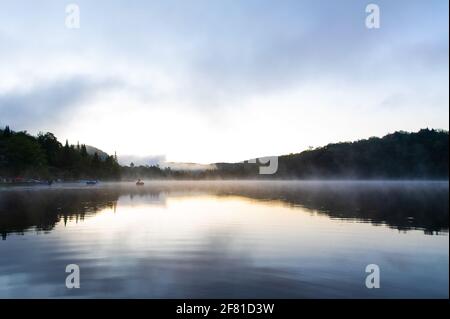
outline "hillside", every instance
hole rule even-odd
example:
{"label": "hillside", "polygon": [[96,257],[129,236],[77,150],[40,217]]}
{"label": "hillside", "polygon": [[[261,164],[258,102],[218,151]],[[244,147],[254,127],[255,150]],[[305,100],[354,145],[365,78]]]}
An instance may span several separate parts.
{"label": "hillside", "polygon": [[322,177],[333,178],[420,178],[449,178],[449,132],[435,130],[423,129],[416,133],[398,132],[387,135],[382,138],[373,137],[368,139],[351,142],[332,144],[313,150],[300,153],[283,156],[279,158],[278,176],[292,176],[302,178]]}
{"label": "hillside", "polygon": [[13,132],[7,127],[0,131],[0,178],[22,177],[75,179],[80,178],[118,179],[156,178],[185,179],[228,179],[232,178],[251,179],[260,178],[297,179],[449,179],[449,135],[448,131],[424,129],[414,133],[396,132],[380,138],[374,137],[353,142],[337,143],[299,153],[280,156],[276,175],[259,175],[259,164],[241,163],[218,163],[211,165],[211,169],[197,170],[175,170],[170,167],[162,168],[158,166],[119,166],[116,156],[110,156],[93,147],[88,150],[86,145],[71,145],[66,141],[64,147],[52,133],[39,134],[36,138],[24,132]]}
{"label": "hillside", "polygon": [[43,179],[62,179],[67,180],[89,178],[116,179],[120,178],[120,168],[115,157],[102,152],[95,148],[91,147],[88,152],[88,148],[85,144],[70,145],[67,140],[63,146],[52,133],[41,133],[36,137],[29,134],[25,131],[21,132],[14,132],[7,125],[4,130],[0,129],[0,179],[15,180],[24,178]]}
{"label": "hillside", "polygon": [[449,131],[423,129],[415,133],[397,132],[385,136],[381,138],[377,137],[351,142],[336,143],[298,153],[280,156],[278,160],[278,169],[275,175],[258,175],[258,165],[246,163],[216,163],[217,171],[203,174],[209,177],[244,178],[323,179],[448,179],[449,173]]}
{"label": "hillside", "polygon": [[95,147],[88,145],[86,145],[86,150],[88,154],[94,156],[96,152],[100,159],[104,160],[109,157],[109,154]]}

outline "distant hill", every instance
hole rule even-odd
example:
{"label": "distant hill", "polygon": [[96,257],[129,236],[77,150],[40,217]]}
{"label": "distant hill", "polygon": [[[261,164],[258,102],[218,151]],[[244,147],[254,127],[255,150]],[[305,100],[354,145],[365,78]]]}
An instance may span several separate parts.
{"label": "distant hill", "polygon": [[192,172],[199,171],[204,171],[217,169],[215,164],[202,164],[194,163],[174,162],[164,162],[159,165],[163,168],[170,168],[171,170],[180,171],[194,171]]}
{"label": "distant hill", "polygon": [[105,152],[95,147],[88,145],[86,145],[86,150],[89,155],[94,155],[96,152],[100,159],[104,160],[110,155]]}
{"label": "distant hill", "polygon": [[374,137],[360,141],[331,144],[312,150],[300,153],[282,156],[279,160],[278,176],[292,176],[305,178],[317,177],[340,178],[367,178],[371,179],[382,178],[449,178],[449,131],[423,129],[416,133],[396,132],[380,138]]}
{"label": "distant hill", "polygon": [[218,176],[237,177],[293,178],[312,179],[440,179],[449,179],[449,131],[423,129],[415,133],[397,132],[380,138],[376,137],[357,141],[331,144],[311,150],[279,157],[277,174],[272,175],[258,176],[258,164],[240,163],[233,164],[217,163],[218,171],[214,174]]}

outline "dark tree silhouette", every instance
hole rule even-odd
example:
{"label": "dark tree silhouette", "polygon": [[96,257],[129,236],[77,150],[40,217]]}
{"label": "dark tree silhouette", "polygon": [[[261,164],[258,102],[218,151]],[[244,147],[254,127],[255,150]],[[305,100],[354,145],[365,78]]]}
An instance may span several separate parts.
{"label": "dark tree silhouette", "polygon": [[52,133],[39,133],[36,138],[25,132],[14,132],[7,125],[0,133],[0,177],[9,178],[20,176],[24,177],[74,179],[85,178],[108,179],[164,178],[178,179],[271,178],[286,179],[290,178],[353,179],[449,179],[449,136],[448,131],[424,129],[416,133],[398,132],[379,138],[374,137],[354,142],[331,144],[314,149],[309,149],[300,153],[280,156],[276,175],[259,175],[259,165],[250,163],[215,163],[215,169],[203,171],[179,171],[168,168],[162,169],[158,166],[139,166],[132,163],[128,166],[119,166],[116,155],[99,156],[97,152],[90,156],[85,144],[70,145],[68,140],[62,145]]}
{"label": "dark tree silhouette", "polygon": [[63,146],[52,133],[39,133],[37,137],[33,137],[25,132],[13,132],[8,126],[3,130],[0,129],[0,177],[5,178],[13,178],[22,177],[26,178],[65,179],[90,178],[115,179],[120,178],[120,167],[115,158],[111,156],[103,160],[99,158],[98,154],[90,155],[87,152],[86,145],[70,145],[68,139]]}

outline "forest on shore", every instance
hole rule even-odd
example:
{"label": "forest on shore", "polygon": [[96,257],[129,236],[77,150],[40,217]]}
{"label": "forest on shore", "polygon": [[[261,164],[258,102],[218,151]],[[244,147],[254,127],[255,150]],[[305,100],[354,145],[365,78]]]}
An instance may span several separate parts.
{"label": "forest on shore", "polygon": [[69,180],[86,178],[107,179],[116,179],[120,178],[120,165],[118,164],[116,156],[100,156],[96,151],[93,155],[88,153],[86,145],[82,144],[72,145],[66,140],[64,145],[50,132],[44,133],[40,133],[36,136],[32,136],[25,131],[15,132],[7,126],[2,130],[0,128],[0,177],[7,178],[28,178],[52,180],[56,179]]}
{"label": "forest on shore", "polygon": [[68,180],[91,179],[106,180],[159,179],[254,179],[258,178],[297,179],[449,179],[449,132],[443,130],[425,129],[412,133],[399,131],[380,138],[374,137],[353,142],[336,143],[317,148],[278,157],[278,169],[274,175],[259,175],[259,163],[215,163],[215,169],[192,171],[182,171],[145,165],[137,166],[131,163],[127,166],[119,165],[117,156],[88,151],[92,148],[82,144],[71,144],[66,140],[64,145],[51,133],[40,133],[34,137],[25,131],[15,132],[7,126],[0,130],[0,179],[7,180],[22,178],[50,180]]}
{"label": "forest on shore", "polygon": [[[325,146],[278,157],[278,170],[271,178],[294,179],[409,179],[433,179],[440,180],[449,178],[449,131],[429,129],[423,129],[413,133],[400,131],[387,135],[381,138],[373,137],[352,142],[345,142],[329,144]],[[241,170],[248,171],[250,175],[255,174],[254,169],[247,164],[240,167]],[[224,168],[232,172],[239,169],[232,165],[223,164]]]}

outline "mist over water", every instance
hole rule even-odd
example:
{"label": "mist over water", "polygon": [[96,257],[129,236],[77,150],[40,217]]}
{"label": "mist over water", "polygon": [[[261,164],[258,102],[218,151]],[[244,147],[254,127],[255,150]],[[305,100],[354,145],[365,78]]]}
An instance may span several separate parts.
{"label": "mist over water", "polygon": [[[207,182],[155,181],[138,188],[134,183],[104,183],[91,187],[79,184],[64,184],[47,187],[7,187],[0,191],[0,297],[84,297],[191,298],[264,297],[275,298],[372,298],[377,297],[400,298],[448,298],[448,238],[449,182],[279,181],[239,181]],[[381,269],[381,289],[367,289],[365,285],[365,266],[376,263]],[[79,264],[81,271],[81,289],[65,288],[66,264]]]}

